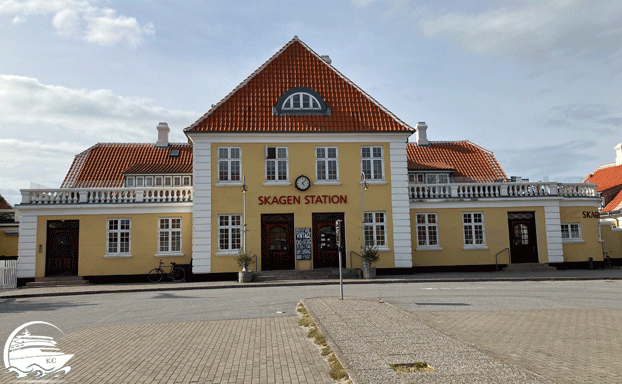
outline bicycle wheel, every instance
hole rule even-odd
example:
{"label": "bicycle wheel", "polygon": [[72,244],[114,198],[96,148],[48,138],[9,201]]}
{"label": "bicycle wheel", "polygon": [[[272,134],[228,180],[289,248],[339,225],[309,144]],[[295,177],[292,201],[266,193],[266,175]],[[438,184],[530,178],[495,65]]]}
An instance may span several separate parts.
{"label": "bicycle wheel", "polygon": [[171,278],[176,282],[180,282],[185,280],[185,272],[183,268],[177,267],[171,273]]}
{"label": "bicycle wheel", "polygon": [[163,275],[163,271],[159,268],[154,268],[149,272],[148,277],[150,282],[158,282],[162,280]]}

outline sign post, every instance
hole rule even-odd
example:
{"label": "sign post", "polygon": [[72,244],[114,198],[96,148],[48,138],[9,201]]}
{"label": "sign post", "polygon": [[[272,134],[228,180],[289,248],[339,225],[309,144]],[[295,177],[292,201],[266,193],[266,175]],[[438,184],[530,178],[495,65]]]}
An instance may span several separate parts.
{"label": "sign post", "polygon": [[343,300],[343,288],[342,265],[342,246],[341,237],[343,221],[342,220],[338,220],[335,222],[336,226],[336,235],[337,245],[339,257],[339,269],[340,291],[340,299]]}

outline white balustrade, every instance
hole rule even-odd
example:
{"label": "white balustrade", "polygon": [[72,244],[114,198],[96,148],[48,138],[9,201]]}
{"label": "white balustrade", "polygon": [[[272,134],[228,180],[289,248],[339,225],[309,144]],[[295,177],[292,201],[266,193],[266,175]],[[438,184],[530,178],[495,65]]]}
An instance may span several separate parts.
{"label": "white balustrade", "polygon": [[191,202],[193,197],[193,187],[157,187],[155,188],[109,188],[67,189],[27,189],[21,190],[22,196],[22,204],[46,205],[83,204],[113,204],[146,203],[187,202]]}
{"label": "white balustrade", "polygon": [[573,198],[598,197],[595,184],[581,183],[570,183],[535,182],[531,183],[461,183],[439,184],[421,184],[409,183],[409,197],[414,200],[429,199],[469,199],[492,198],[502,198],[509,197],[513,198],[558,196],[566,198]]}

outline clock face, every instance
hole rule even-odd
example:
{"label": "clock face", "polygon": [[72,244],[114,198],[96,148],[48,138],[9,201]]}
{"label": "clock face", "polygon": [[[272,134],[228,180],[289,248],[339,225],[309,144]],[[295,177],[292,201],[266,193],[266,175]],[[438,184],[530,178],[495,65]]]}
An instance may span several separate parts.
{"label": "clock face", "polygon": [[300,191],[304,191],[308,189],[310,186],[310,181],[308,177],[301,175],[296,179],[295,184],[296,188],[300,190]]}

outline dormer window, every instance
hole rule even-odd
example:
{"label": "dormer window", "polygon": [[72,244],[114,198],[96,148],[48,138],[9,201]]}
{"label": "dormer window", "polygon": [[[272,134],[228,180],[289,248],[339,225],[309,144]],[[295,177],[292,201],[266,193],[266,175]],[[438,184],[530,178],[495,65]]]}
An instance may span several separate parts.
{"label": "dormer window", "polygon": [[273,115],[278,116],[311,115],[323,115],[330,116],[331,112],[330,109],[319,94],[310,88],[302,87],[297,87],[289,90],[282,95],[277,103],[273,108]]}

